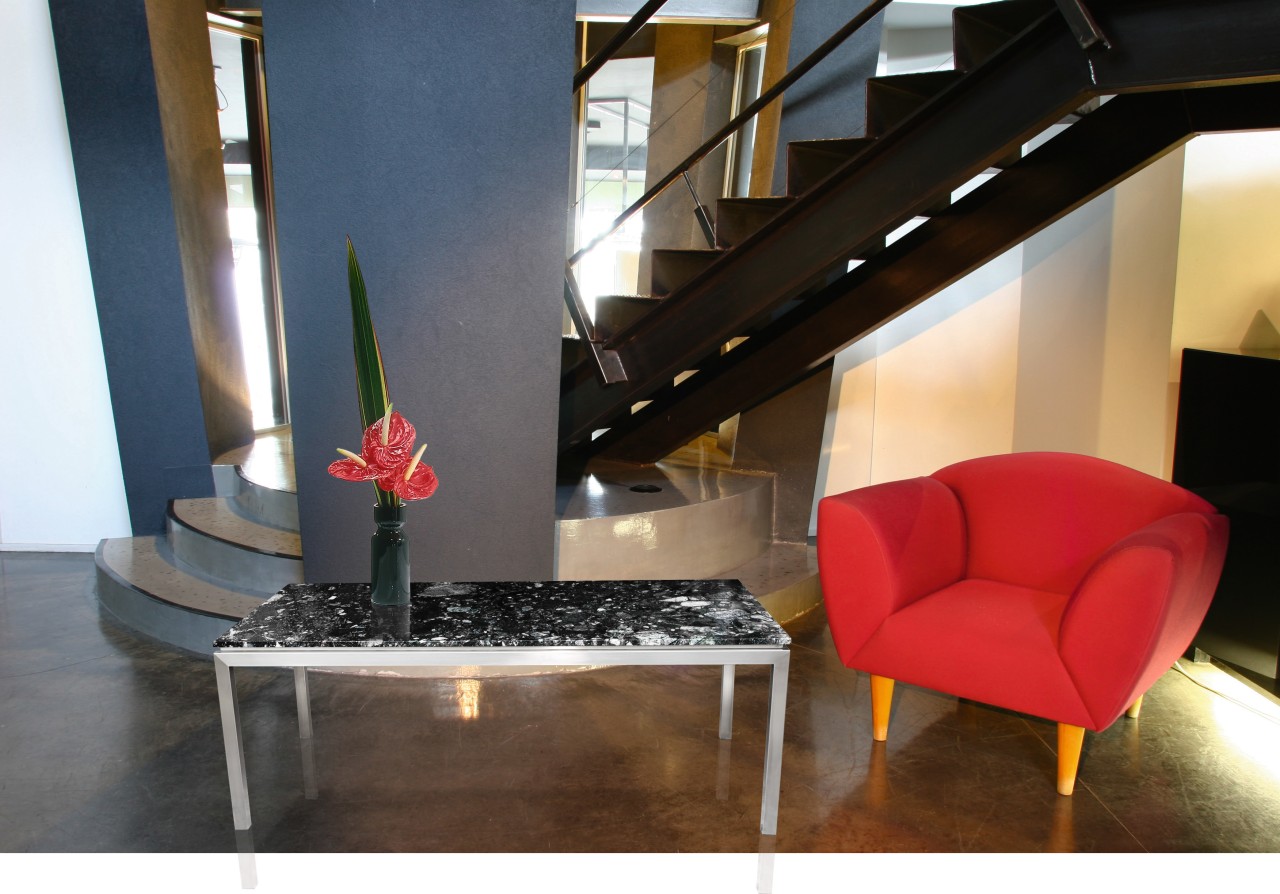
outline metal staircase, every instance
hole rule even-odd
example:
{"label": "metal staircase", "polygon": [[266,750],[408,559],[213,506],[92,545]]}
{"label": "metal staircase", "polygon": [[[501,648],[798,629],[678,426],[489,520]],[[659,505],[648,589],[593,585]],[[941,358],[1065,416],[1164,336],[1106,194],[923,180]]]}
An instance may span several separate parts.
{"label": "metal staircase", "polygon": [[[563,455],[652,463],[742,410],[751,408],[802,379],[844,348],[1201,132],[1280,127],[1280,12],[1273,0],[1094,0],[1090,3],[1009,0],[956,10],[953,26],[956,70],[878,78],[868,81],[866,137],[790,144],[786,197],[721,200],[716,208],[715,249],[653,252],[653,295],[600,298],[593,350],[567,362],[561,385],[560,448]],[[1024,146],[1061,122],[1071,126],[1024,155]],[[920,224],[901,238],[889,239],[912,221]],[[986,181],[953,201],[977,177]],[[607,355],[608,372],[592,360]],[[1086,19],[1062,15],[1065,6]]]}

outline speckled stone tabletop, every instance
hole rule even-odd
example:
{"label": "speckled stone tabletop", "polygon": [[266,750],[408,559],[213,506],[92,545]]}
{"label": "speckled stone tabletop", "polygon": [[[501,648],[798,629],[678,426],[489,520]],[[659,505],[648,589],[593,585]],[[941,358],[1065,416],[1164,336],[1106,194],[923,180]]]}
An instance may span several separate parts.
{"label": "speckled stone tabletop", "polygon": [[710,646],[789,645],[790,637],[738,580],[693,580],[685,581],[609,581],[413,583],[410,606],[398,608],[373,607],[368,584],[293,584],[285,587],[213,643],[215,648],[418,647]]}

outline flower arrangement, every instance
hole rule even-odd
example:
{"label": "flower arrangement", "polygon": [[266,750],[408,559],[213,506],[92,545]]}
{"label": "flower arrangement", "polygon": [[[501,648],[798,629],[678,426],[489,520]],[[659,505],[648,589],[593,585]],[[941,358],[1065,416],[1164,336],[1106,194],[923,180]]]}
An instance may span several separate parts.
{"label": "flower arrangement", "polygon": [[338,447],[338,452],[347,458],[331,463],[328,473],[343,480],[374,482],[378,506],[386,508],[401,507],[405,501],[429,498],[437,488],[438,480],[432,467],[421,461],[427,445],[423,444],[414,451],[415,428],[399,413],[392,410],[379,346],[369,310],[366,288],[353,245],[348,237],[347,242],[349,287],[353,322],[353,337],[359,405],[364,432],[359,455]]}

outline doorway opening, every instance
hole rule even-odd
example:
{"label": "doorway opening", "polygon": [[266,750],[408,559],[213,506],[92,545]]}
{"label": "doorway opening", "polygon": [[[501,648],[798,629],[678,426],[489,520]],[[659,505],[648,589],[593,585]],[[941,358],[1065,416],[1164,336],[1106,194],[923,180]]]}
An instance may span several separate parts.
{"label": "doorway opening", "polygon": [[227,195],[227,209],[234,260],[236,303],[254,427],[258,433],[289,424],[285,353],[276,249],[261,28],[210,14],[209,29]]}

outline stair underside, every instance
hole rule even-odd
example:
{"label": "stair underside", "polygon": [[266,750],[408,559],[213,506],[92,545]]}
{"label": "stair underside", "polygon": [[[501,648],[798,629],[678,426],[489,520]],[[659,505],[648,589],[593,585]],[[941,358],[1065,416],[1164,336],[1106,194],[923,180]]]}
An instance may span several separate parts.
{"label": "stair underside", "polygon": [[1280,83],[1119,96],[959,201],[951,214],[930,220],[810,298],[798,310],[762,330],[737,349],[702,364],[697,375],[677,387],[669,385],[650,395],[651,403],[620,421],[592,444],[598,455],[615,460],[651,462],[715,422],[726,407],[747,409],[787,386],[854,342],[1055,221],[1200,132],[1280,126]]}
{"label": "stair underside", "polygon": [[[660,305],[614,335],[604,346],[615,353],[629,376],[626,383],[602,386],[586,362],[568,371],[562,382],[560,450],[650,463],[693,435],[769,396],[824,359],[818,351],[803,358],[804,370],[778,369],[731,387],[706,390],[708,366],[722,376],[746,355],[717,357],[718,347],[736,336],[751,335],[749,355],[775,334],[776,315],[801,313],[830,326],[834,318],[807,307],[833,298],[829,289],[813,300],[814,283],[832,284],[831,271],[870,248],[870,268],[877,240],[915,216],[945,207],[951,192],[994,164],[1004,163],[1021,144],[1101,95],[1273,81],[1280,77],[1280,25],[1271,5],[1260,0],[1225,0],[1224,4],[1174,0],[1159,4],[1119,3],[1099,8],[1100,25],[1122,51],[1084,54],[1053,9],[999,51],[986,46],[974,55],[982,64],[963,78],[934,78],[947,88],[902,113],[889,130],[788,205],[773,220],[674,290]],[[880,316],[858,315],[858,324],[834,332],[846,345],[931,293],[888,297],[878,292],[867,302],[880,307]],[[700,370],[684,387],[687,395],[701,391],[698,423],[690,422],[691,411],[667,412],[679,402],[669,383],[687,368]],[[593,433],[602,428],[640,428],[642,420],[629,417],[633,404],[653,399],[642,424],[654,432],[641,447],[626,433],[592,441]],[[939,237],[944,266],[956,267],[955,250],[978,225],[972,221]],[[1004,244],[1015,244],[1063,212],[1050,212],[1048,218],[1005,234]],[[917,275],[907,267],[882,267],[881,284]],[[1186,136],[1185,132],[1151,153],[1138,167]],[[958,208],[933,221],[960,219]],[[968,260],[968,270],[995,255]],[[1097,150],[1085,147],[1085,168]],[[1014,31],[1019,22],[995,23]],[[847,279],[836,290],[851,293]]]}
{"label": "stair underside", "polygon": [[[575,544],[563,531],[559,557],[563,568],[591,566],[596,573],[576,573],[573,578],[740,578],[780,620],[787,620],[815,606],[820,598],[812,546],[770,543],[772,479],[716,466],[716,459],[698,454],[657,469],[637,470],[626,467],[599,471],[600,477],[565,485],[560,496],[562,527],[593,533]],[[99,600],[108,612],[131,628],[194,653],[209,654],[213,640],[277,589],[262,582],[293,562],[301,579],[301,550],[298,534],[244,517],[243,510],[226,498],[173,501],[170,536],[103,540],[98,549]],[[509,668],[482,672],[470,668],[425,670],[412,675],[462,676],[546,673],[547,668]],[[655,492],[631,492],[635,485],[662,488]],[[369,667],[351,671],[383,674],[387,670]],[[230,482],[229,489],[238,491],[244,483]],[[210,565],[209,552],[219,564]]]}

